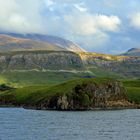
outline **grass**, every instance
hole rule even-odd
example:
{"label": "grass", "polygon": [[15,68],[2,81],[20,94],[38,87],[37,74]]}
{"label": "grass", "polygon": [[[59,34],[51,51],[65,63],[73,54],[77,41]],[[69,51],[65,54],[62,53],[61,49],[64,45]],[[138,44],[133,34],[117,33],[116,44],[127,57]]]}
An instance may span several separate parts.
{"label": "grass", "polygon": [[124,86],[125,86],[127,91],[127,95],[130,101],[135,103],[140,104],[140,80],[127,80],[123,81]]}
{"label": "grass", "polygon": [[44,72],[38,71],[19,72],[16,72],[12,71],[14,72],[9,72],[1,73],[0,76],[0,84],[8,84],[6,85],[17,87],[17,88],[31,86],[36,86],[49,85],[53,85],[65,82],[66,81],[78,78],[85,76],[91,75],[90,73],[84,72],[75,73],[69,72],[54,72],[48,71]]}
{"label": "grass", "polygon": [[[59,72],[52,72],[46,71],[48,72],[42,72],[32,71],[30,72],[9,72],[0,74],[0,84],[6,83],[7,84],[18,88],[13,90],[12,90],[1,93],[0,92],[0,97],[5,96],[6,98],[10,98],[16,100],[17,103],[32,103],[32,104],[36,103],[41,100],[49,97],[53,95],[62,94],[69,94],[75,85],[80,84],[84,82],[90,82],[94,81],[98,84],[102,82],[106,82],[110,78],[91,78],[85,79],[87,78],[80,78],[84,76],[91,75],[88,73],[79,73]],[[132,102],[134,102],[140,104],[140,80],[123,80],[125,79],[121,80],[126,88],[127,92],[128,99]],[[107,72],[103,73],[103,71],[98,69],[94,70],[95,75],[98,75],[98,77],[104,77],[108,75],[108,77],[114,77],[112,73],[111,76],[109,72],[109,75]],[[76,80],[73,79],[78,79]]]}
{"label": "grass", "polygon": [[55,96],[62,95],[66,95],[71,96],[72,91],[75,86],[77,85],[81,85],[83,83],[91,83],[93,82],[97,84],[103,84],[107,82],[112,81],[112,79],[100,78],[80,78],[82,79],[73,80],[66,82],[65,82],[61,84],[50,86],[33,86],[21,88],[3,92],[0,93],[0,98],[7,99],[5,100],[9,99],[9,101],[13,101],[12,100],[19,104],[28,104],[33,105],[38,103],[39,101],[48,99],[49,98],[55,95]]}
{"label": "grass", "polygon": [[101,68],[93,67],[95,68],[91,67],[93,68],[87,68],[97,77],[107,77],[115,79],[118,79],[122,77],[122,75],[118,74],[117,73],[106,70],[105,70]]}

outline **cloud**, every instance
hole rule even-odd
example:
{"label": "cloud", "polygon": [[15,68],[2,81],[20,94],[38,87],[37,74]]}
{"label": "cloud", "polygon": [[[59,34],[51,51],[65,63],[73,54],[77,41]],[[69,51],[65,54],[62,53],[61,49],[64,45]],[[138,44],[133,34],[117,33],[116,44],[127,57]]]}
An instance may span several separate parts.
{"label": "cloud", "polygon": [[140,31],[140,12],[138,12],[134,14],[130,17],[130,25],[134,27],[135,29],[139,29]]}
{"label": "cloud", "polygon": [[81,2],[83,3],[75,4],[74,5],[75,9],[76,8],[81,12],[86,12],[88,10],[85,5],[85,3]]}
{"label": "cloud", "polygon": [[69,28],[72,29],[73,33],[79,35],[86,35],[84,36],[96,34],[99,32],[106,32],[104,31],[111,32],[117,32],[119,29],[121,22],[121,21],[118,17],[113,15],[109,16],[105,15],[99,15],[91,14],[87,12],[82,13],[82,14],[79,12],[74,12],[73,14],[67,15],[64,16],[64,19],[67,25],[69,25]]}
{"label": "cloud", "polygon": [[[43,8],[41,3],[37,0],[29,0],[31,1],[24,0],[24,2],[20,0],[0,0],[0,29],[1,31],[14,32],[19,32],[24,33],[31,32],[35,33],[37,32],[41,32],[44,30],[42,24],[43,26],[42,19],[42,15],[40,14],[40,10]],[[32,4],[33,3],[35,4]]]}
{"label": "cloud", "polygon": [[118,17],[113,15],[109,16],[105,15],[96,15],[94,20],[96,21],[97,27],[102,29],[106,31],[117,32],[119,29],[121,22],[121,21]]}

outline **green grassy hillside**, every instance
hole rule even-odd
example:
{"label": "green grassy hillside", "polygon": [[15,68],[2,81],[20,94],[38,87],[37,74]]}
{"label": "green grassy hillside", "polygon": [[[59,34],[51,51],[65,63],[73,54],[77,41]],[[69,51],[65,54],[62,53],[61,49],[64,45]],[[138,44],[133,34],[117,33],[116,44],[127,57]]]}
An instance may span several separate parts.
{"label": "green grassy hillside", "polygon": [[107,83],[108,82],[114,82],[114,80],[113,79],[101,78],[80,78],[82,79],[73,80],[66,82],[65,82],[61,84],[50,86],[32,86],[16,89],[8,90],[10,91],[5,91],[0,93],[0,100],[3,99],[7,101],[8,102],[15,102],[17,104],[26,104],[35,105],[39,102],[46,100],[47,100],[53,96],[63,95],[72,96],[72,91],[77,85],[81,85],[83,84],[90,83],[88,84],[94,83],[98,85],[102,84],[103,85]]}
{"label": "green grassy hillside", "polygon": [[[49,71],[45,72],[32,71],[28,72],[9,72],[1,73],[0,76],[0,84],[5,84],[14,87],[18,88],[7,92],[1,93],[1,95],[6,95],[6,98],[13,99],[20,103],[23,102],[37,102],[46,96],[46,97],[54,94],[61,93],[69,93],[73,86],[74,86],[81,83],[87,79],[87,78],[85,78],[78,80],[74,80],[83,77],[93,76],[92,74],[88,73],[82,73],[58,72],[51,72]],[[130,101],[133,102],[140,104],[140,80],[122,80],[123,83],[126,88],[127,92],[127,95]],[[94,79],[97,83],[106,81],[109,78],[94,78]],[[93,78],[88,78],[88,82],[93,80]],[[104,77],[107,75],[103,75]],[[73,81],[70,81],[68,80],[72,80]],[[98,77],[102,75],[97,76]],[[97,73],[98,75],[98,70]]]}
{"label": "green grassy hillside", "polygon": [[10,86],[19,87],[35,86],[44,85],[51,85],[58,84],[64,82],[68,80],[70,80],[74,79],[88,76],[92,76],[92,74],[87,72],[58,72],[48,71],[44,72],[38,71],[33,71],[17,72],[13,72],[15,71],[11,72],[0,73],[0,84],[6,84]]}
{"label": "green grassy hillside", "polygon": [[140,80],[125,80],[127,81],[123,81],[123,83],[127,90],[127,95],[130,101],[133,102],[140,104]]}

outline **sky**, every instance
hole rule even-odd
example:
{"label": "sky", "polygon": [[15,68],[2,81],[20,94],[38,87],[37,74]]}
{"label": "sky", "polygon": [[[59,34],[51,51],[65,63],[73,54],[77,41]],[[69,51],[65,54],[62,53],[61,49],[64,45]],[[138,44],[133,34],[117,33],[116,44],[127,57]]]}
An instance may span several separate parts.
{"label": "sky", "polygon": [[0,32],[10,32],[26,34],[27,33],[34,33],[52,35],[58,36],[72,41],[78,44],[87,51],[114,54],[118,54],[122,53],[131,48],[135,47],[140,48],[140,0],[0,0]]}

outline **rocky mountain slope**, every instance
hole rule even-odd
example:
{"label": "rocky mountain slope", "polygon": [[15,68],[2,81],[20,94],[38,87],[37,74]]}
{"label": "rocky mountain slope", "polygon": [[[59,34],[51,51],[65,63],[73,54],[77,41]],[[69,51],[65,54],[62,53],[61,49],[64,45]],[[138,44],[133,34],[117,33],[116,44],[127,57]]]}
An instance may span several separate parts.
{"label": "rocky mountain slope", "polygon": [[121,55],[128,56],[135,56],[140,57],[140,48],[131,48],[133,49],[130,49],[125,53]]}
{"label": "rocky mountain slope", "polygon": [[19,51],[25,51],[40,50],[48,50],[61,51],[65,50],[66,52],[67,50],[58,46],[57,45],[46,42],[37,41],[29,39],[19,38],[14,37],[7,35],[0,35],[0,52],[4,52]]}
{"label": "rocky mountain slope", "polygon": [[0,54],[0,70],[1,72],[6,71],[12,71],[16,70],[18,71],[42,70],[68,70],[73,69],[77,70],[79,69],[83,69],[83,63],[78,54],[72,53],[74,52],[64,51],[31,51],[24,51],[20,52],[13,52],[2,54]]}
{"label": "rocky mountain slope", "polygon": [[[1,33],[0,36],[0,42],[2,42],[2,46],[7,46],[7,47],[13,45],[11,46],[17,47],[14,49],[20,49],[20,50],[24,48],[24,50],[30,49],[34,50],[38,49],[43,50],[54,50],[56,51],[61,50],[77,52],[81,52],[85,51],[85,50],[81,48],[76,44],[71,41],[55,36],[46,35],[34,34],[23,34],[7,33],[6,35]],[[11,39],[12,43],[15,43],[13,44],[12,44],[7,40]],[[7,42],[9,42],[10,44],[8,45]],[[0,50],[1,52],[1,47]]]}

